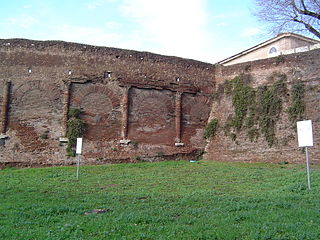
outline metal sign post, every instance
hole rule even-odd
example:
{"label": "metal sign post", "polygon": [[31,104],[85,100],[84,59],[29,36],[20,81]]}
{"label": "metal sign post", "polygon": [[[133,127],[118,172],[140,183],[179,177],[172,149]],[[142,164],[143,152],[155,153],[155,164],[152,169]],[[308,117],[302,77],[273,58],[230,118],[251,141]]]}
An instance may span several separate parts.
{"label": "metal sign post", "polygon": [[79,175],[80,161],[80,154],[77,154],[77,166],[76,179],[79,180]]}
{"label": "metal sign post", "polygon": [[313,146],[313,141],[312,124],[311,120],[304,120],[306,121],[301,121],[297,122],[297,123],[298,143],[299,147],[305,147],[306,154],[307,174],[308,185],[308,189],[311,189],[310,178],[309,156],[308,153],[308,147]]}
{"label": "metal sign post", "polygon": [[77,166],[76,179],[79,180],[79,176],[80,164],[80,157],[82,150],[82,138],[77,138],[76,152],[77,158]]}
{"label": "metal sign post", "polygon": [[305,147],[306,152],[306,156],[307,170],[307,175],[308,185],[308,189],[311,189],[310,182],[310,175],[309,160],[308,151],[308,147]]}

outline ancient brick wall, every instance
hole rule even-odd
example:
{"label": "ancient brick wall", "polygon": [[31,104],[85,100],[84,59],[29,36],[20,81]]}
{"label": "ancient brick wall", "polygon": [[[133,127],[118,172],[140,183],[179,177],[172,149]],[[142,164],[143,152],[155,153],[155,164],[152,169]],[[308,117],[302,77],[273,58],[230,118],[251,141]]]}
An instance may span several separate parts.
{"label": "ancient brick wall", "polygon": [[[295,125],[289,118],[288,110],[292,104],[292,90],[297,83],[305,85],[305,109],[304,118],[313,120],[315,146],[310,149],[312,162],[319,161],[319,146],[320,136],[318,132],[320,119],[319,110],[320,51],[316,50],[225,67],[203,63],[197,61],[142,52],[51,41],[46,42],[16,39],[0,41],[0,164],[9,164],[33,165],[42,164],[70,164],[72,159],[66,156],[66,144],[58,140],[66,134],[69,109],[74,108],[82,109],[81,118],[85,123],[83,162],[97,164],[111,162],[157,161],[166,159],[193,158],[205,148],[207,159],[233,161],[250,161],[297,162],[304,161],[304,153],[297,146]],[[252,139],[246,128],[227,134],[225,130],[228,119],[234,115],[233,97],[227,90],[226,80],[232,80],[237,76],[241,76],[246,84],[256,91],[256,95],[262,89],[270,88],[280,79],[284,80],[286,89],[281,98],[282,109],[276,120],[274,145],[270,146],[256,122],[254,126],[257,134]],[[203,134],[209,118],[220,120],[216,135],[209,140],[206,149]]]}
{"label": "ancient brick wall", "polygon": [[[205,149],[207,153],[205,156],[208,159],[231,161],[260,161],[283,162],[301,162],[305,161],[305,153],[298,146],[295,121],[290,121],[288,110],[292,104],[292,88],[297,84],[303,84],[305,91],[304,101],[305,107],[304,119],[311,119],[313,123],[314,140],[315,146],[310,148],[310,159],[314,162],[319,162],[320,158],[319,152],[320,142],[320,109],[319,105],[320,93],[320,50],[314,50],[308,52],[283,56],[257,61],[234,65],[226,67],[220,66],[216,66],[216,89],[213,95],[215,99],[213,103],[210,115],[210,119],[218,119],[219,125],[216,135],[211,139]],[[281,97],[282,109],[280,114],[277,118],[275,126],[275,143],[270,147],[261,131],[261,126],[257,127],[259,136],[251,141],[249,131],[244,124],[241,130],[235,131],[231,134],[226,131],[227,127],[228,118],[234,116],[234,106],[232,101],[233,95],[226,93],[226,80],[234,79],[237,76],[243,76],[247,85],[255,89],[256,95],[263,86],[271,87],[279,78],[283,78],[285,84],[286,90],[285,94]]]}
{"label": "ancient brick wall", "polygon": [[0,40],[0,124],[1,128],[0,163],[35,164],[58,164],[69,163],[70,159],[66,155],[66,145],[58,140],[66,135],[68,113],[71,108],[82,108],[81,117],[85,122],[83,157],[84,162],[98,163],[128,161],[173,159],[183,155],[194,156],[196,152],[204,147],[202,133],[207,121],[211,106],[211,91],[214,86],[214,66],[192,60],[164,56],[148,53],[53,41],[37,41],[17,39]]}

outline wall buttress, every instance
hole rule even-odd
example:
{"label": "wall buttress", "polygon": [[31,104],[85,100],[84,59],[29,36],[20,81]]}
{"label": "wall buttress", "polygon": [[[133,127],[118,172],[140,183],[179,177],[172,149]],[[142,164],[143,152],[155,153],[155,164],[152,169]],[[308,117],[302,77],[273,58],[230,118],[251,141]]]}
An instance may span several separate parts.
{"label": "wall buttress", "polygon": [[5,84],[4,90],[3,93],[3,98],[1,119],[0,132],[1,130],[0,134],[5,134],[7,129],[8,117],[8,109],[9,105],[10,91],[11,82],[9,81],[8,80]]}

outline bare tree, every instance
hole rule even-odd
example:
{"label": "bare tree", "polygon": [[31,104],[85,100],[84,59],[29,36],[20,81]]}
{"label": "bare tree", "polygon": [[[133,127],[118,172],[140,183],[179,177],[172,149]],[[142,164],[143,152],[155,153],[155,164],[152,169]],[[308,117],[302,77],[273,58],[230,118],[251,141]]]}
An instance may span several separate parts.
{"label": "bare tree", "polygon": [[256,7],[254,13],[259,19],[270,24],[271,30],[274,33],[284,32],[288,31],[293,32],[300,32],[307,31],[311,33],[320,38],[320,0],[255,0]]}

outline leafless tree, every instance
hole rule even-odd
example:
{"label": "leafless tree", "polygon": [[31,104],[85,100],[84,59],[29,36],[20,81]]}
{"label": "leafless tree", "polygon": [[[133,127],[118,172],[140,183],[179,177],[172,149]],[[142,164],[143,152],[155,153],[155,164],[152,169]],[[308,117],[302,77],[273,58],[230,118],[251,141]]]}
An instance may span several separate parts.
{"label": "leafless tree", "polygon": [[253,13],[262,21],[270,24],[271,30],[273,33],[286,32],[286,31],[293,32],[300,32],[307,31],[311,33],[320,38],[320,0],[255,0],[256,7]]}

